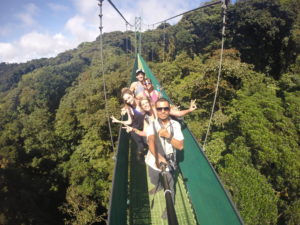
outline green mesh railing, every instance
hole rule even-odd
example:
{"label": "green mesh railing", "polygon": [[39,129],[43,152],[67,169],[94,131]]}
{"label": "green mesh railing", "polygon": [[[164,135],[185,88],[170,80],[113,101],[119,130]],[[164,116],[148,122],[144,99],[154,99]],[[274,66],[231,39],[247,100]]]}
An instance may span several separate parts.
{"label": "green mesh railing", "polygon": [[[118,144],[115,161],[115,165],[113,177],[111,193],[109,206],[108,213],[108,224],[113,225],[117,225],[126,224],[127,217],[128,197],[128,172],[129,150],[129,136],[124,129],[120,125]],[[135,78],[135,71],[138,66],[136,59],[132,73],[132,78]]]}

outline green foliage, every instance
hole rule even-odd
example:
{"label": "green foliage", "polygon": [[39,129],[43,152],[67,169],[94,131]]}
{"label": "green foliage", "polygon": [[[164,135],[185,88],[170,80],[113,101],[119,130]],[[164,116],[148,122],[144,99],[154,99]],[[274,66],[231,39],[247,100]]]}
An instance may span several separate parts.
{"label": "green foliage", "polygon": [[286,217],[286,218],[287,223],[285,224],[291,225],[295,225],[299,224],[300,220],[300,200],[298,199],[289,206],[285,213]]}
{"label": "green foliage", "polygon": [[[69,178],[70,185],[67,190],[66,197],[67,202],[61,207],[62,211],[68,214],[71,218],[71,220],[67,221],[67,224],[91,224],[103,220],[106,213],[104,209],[108,206],[109,191],[111,179],[110,172],[112,169],[112,163],[106,159],[102,146],[106,146],[108,145],[98,139],[97,135],[94,137],[89,134],[87,134],[83,142],[75,151],[72,155],[69,161],[64,164],[64,175]],[[102,213],[99,215],[99,211]]]}
{"label": "green foliage", "polygon": [[[282,73],[287,71],[292,63],[294,63],[299,51],[300,44],[299,40],[300,15],[299,0],[282,1],[276,0],[250,0],[246,1],[238,1],[235,5],[230,5],[227,11],[226,36],[226,41],[225,45],[239,50],[242,61],[254,65],[256,70],[260,72],[264,72],[278,79]],[[221,9],[218,4],[217,6],[201,9],[183,16],[182,20],[174,26],[170,26],[164,29],[158,29],[144,33],[142,38],[144,47],[142,51],[145,55],[146,60],[160,61],[165,60],[170,61],[174,60],[181,51],[187,52],[190,56],[209,53],[220,48],[222,21]]]}
{"label": "green foliage", "polygon": [[197,53],[203,53],[212,51],[218,49],[221,45],[216,45],[215,41],[219,41],[221,37],[222,17],[221,12],[221,8],[218,4],[217,6],[210,7],[195,11],[194,13],[187,14],[178,25],[183,27],[183,29],[190,33],[193,40],[193,51]]}
{"label": "green foliage", "polygon": [[[237,100],[233,100],[233,106],[228,112],[232,119],[225,128],[228,133],[227,139],[228,145],[232,140],[234,144],[236,141],[234,137],[244,137],[244,141],[237,146],[242,149],[247,149],[249,157],[246,163],[255,167],[260,173],[266,177],[268,181],[279,194],[281,198],[286,203],[280,203],[285,205],[298,198],[297,190],[300,188],[300,183],[297,178],[300,170],[299,138],[297,131],[293,122],[290,118],[285,116],[285,110],[282,106],[281,98],[275,97],[277,96],[273,85],[256,84],[255,90],[252,85],[250,93],[247,87],[240,91]],[[234,150],[229,146],[230,154],[236,155]],[[269,222],[264,224],[271,224],[274,222]]]}
{"label": "green foliage", "polygon": [[[61,215],[57,213],[57,203],[61,201],[62,195],[52,187],[54,180],[55,174],[46,174],[42,177],[37,174],[36,172],[24,169],[10,168],[1,168],[0,175],[0,194],[1,200],[0,204],[1,220],[5,222],[1,224],[7,224],[11,225],[16,224],[63,224]],[[57,175],[55,179],[60,179]]]}
{"label": "green foliage", "polygon": [[[117,49],[111,46],[105,49],[104,55],[108,60],[104,69],[108,101],[106,114],[103,90],[103,82],[99,68],[99,60],[97,52],[97,43],[83,43],[78,49],[64,53],[53,59],[45,60],[43,65],[35,65],[35,61],[30,62],[36,66],[20,75],[18,83],[9,91],[1,92],[0,109],[0,151],[1,173],[0,177],[1,187],[0,193],[2,201],[0,205],[0,216],[1,224],[75,224],[92,224],[96,222],[105,221],[112,171],[111,146],[107,122],[107,116],[119,109],[119,103],[116,96],[122,86],[127,84],[130,72],[126,64],[126,57]],[[2,77],[7,78],[10,74],[4,73]],[[25,67],[30,64],[20,64]],[[118,132],[114,132],[115,138]]]}
{"label": "green foliage", "polygon": [[0,63],[0,92],[3,92],[8,90],[11,88],[16,86],[22,76],[23,75],[41,67],[45,66],[50,62],[45,59],[40,59],[38,60],[33,60],[29,63],[16,64],[12,64]]}
{"label": "green foliage", "polygon": [[229,26],[228,27],[229,34],[232,40],[232,46],[238,49],[241,53],[242,60],[248,63],[254,64],[256,69],[271,74],[277,78],[279,77],[279,74],[286,70],[289,64],[294,61],[292,44],[289,40],[290,33],[293,23],[293,14],[285,9],[282,8],[278,1],[268,0],[251,0],[249,1],[239,1],[235,6],[230,8],[228,15]]}
{"label": "green foliage", "polygon": [[222,152],[223,154],[226,150],[227,148],[225,141],[224,142],[225,133],[215,132],[212,135],[211,139],[212,139],[207,145],[205,148],[205,150],[206,154],[209,159],[209,160],[214,166],[218,165],[218,164],[223,157],[222,156]]}
{"label": "green foliage", "polygon": [[266,178],[257,171],[257,170],[241,161],[239,157],[235,158],[235,157],[231,155],[227,155],[224,159],[225,163],[224,168],[220,169],[220,174],[222,178],[225,183],[227,188],[230,192],[239,209],[243,219],[246,224],[275,224],[277,219],[277,198],[271,185],[268,183]]}
{"label": "green foliage", "polygon": [[[297,130],[298,134],[300,134],[300,114],[299,110],[300,106],[300,91],[295,91],[297,92],[289,93],[285,93],[286,97],[285,98],[285,103],[287,116],[291,118],[293,123],[295,126]],[[300,143],[299,138],[298,139],[298,143]]]}

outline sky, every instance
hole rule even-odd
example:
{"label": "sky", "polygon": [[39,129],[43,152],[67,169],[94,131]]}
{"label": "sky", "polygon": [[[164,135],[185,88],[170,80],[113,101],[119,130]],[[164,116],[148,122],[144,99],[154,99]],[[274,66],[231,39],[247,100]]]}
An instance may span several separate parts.
{"label": "sky", "polygon": [[[97,0],[0,0],[0,62],[15,63],[25,62],[33,59],[53,57],[60,53],[70,49],[76,48],[80,43],[94,41],[99,34],[99,8]],[[123,15],[129,23],[134,24],[135,17],[142,17],[142,31],[152,27],[147,25],[155,23],[203,5],[206,0],[111,0]],[[124,21],[107,0],[103,1],[103,32],[109,32],[118,30],[123,31],[127,29]],[[167,22],[172,24],[177,23],[180,17]]]}

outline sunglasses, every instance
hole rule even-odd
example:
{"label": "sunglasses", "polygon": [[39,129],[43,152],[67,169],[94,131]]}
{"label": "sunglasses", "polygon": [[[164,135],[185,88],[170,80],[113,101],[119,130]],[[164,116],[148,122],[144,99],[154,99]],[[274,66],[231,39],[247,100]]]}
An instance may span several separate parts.
{"label": "sunglasses", "polygon": [[144,82],[144,85],[153,84],[150,82]]}
{"label": "sunglasses", "polygon": [[156,110],[159,111],[164,111],[162,110],[166,111],[170,111],[170,107],[156,107]]}

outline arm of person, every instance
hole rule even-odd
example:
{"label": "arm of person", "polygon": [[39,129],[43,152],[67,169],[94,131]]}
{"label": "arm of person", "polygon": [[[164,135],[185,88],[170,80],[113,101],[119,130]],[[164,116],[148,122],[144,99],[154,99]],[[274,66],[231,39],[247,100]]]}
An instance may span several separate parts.
{"label": "arm of person", "polygon": [[155,137],[154,135],[150,135],[149,137],[148,135],[148,142],[149,150],[151,153],[155,158],[155,160],[157,168],[160,168],[160,164],[163,163],[167,164],[167,161],[166,160],[160,153],[156,152],[155,145]]}
{"label": "arm of person", "polygon": [[128,120],[126,121],[122,121],[117,119],[113,116],[109,117],[111,118],[113,123],[117,123],[125,125],[130,125],[131,123],[132,122]]}
{"label": "arm of person", "polygon": [[184,116],[189,113],[192,112],[197,109],[197,107],[195,103],[196,99],[195,100],[191,100],[190,106],[189,109],[177,111],[172,109],[170,111],[170,115],[178,117],[180,117]]}
{"label": "arm of person", "polygon": [[126,114],[128,115],[128,119],[125,121],[123,121],[116,119],[113,115],[109,118],[111,118],[113,123],[119,123],[124,125],[128,125],[132,124],[132,119],[128,111],[128,110],[127,108],[124,115]]}
{"label": "arm of person", "polygon": [[146,134],[147,132],[147,137],[148,145],[150,153],[154,156],[155,160],[156,167],[159,168],[161,163],[165,163],[166,164],[167,162],[164,156],[157,152],[155,143],[155,139],[154,130],[152,125],[154,125],[151,122],[147,128]]}
{"label": "arm of person", "polygon": [[126,131],[127,133],[132,132],[133,132],[140,136],[146,136],[146,133],[143,131],[141,131],[136,128],[134,128],[130,126],[124,125],[126,126],[121,128],[126,129]]}
{"label": "arm of person", "polygon": [[133,82],[132,84],[131,82],[130,89],[133,93],[134,92],[136,88],[137,82]]}
{"label": "arm of person", "polygon": [[178,140],[174,138],[172,138],[170,142],[175,149],[176,147],[176,149],[181,151],[182,149],[183,151],[184,145],[184,141],[182,140]]}
{"label": "arm of person", "polygon": [[138,130],[139,129],[133,128],[132,127],[132,131],[136,133],[137,135],[146,137],[146,135],[147,137],[146,132]]}
{"label": "arm of person", "polygon": [[135,128],[132,128],[132,131],[136,133],[136,134],[140,136],[147,137],[147,132],[148,124],[144,119],[143,131],[141,131]]}

